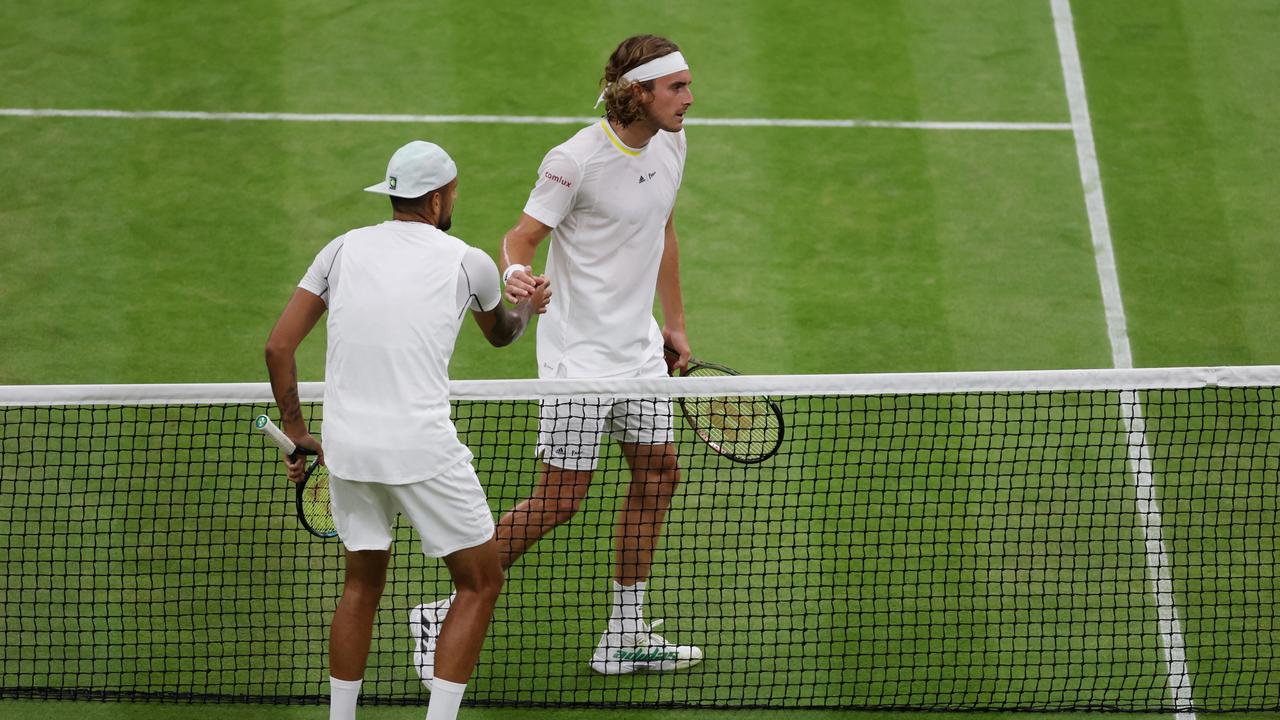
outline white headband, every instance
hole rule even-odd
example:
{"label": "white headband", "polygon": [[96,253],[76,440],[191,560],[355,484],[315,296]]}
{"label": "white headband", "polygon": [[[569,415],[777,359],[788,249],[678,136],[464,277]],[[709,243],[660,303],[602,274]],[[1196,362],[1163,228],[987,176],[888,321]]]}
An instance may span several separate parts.
{"label": "white headband", "polygon": [[[688,69],[688,65],[681,53],[677,51],[660,57],[636,67],[624,74],[622,78],[631,82],[644,82],[658,78]],[[593,107],[597,107],[604,99],[605,91],[602,91]]]}

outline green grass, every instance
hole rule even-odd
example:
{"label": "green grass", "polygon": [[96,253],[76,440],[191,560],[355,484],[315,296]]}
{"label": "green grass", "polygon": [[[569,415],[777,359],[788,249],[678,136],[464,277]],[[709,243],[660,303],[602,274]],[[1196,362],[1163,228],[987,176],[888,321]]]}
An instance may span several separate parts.
{"label": "green grass", "polygon": [[1267,238],[1274,238],[1274,218],[1280,207],[1280,178],[1265,169],[1280,164],[1280,146],[1275,119],[1280,111],[1280,96],[1263,90],[1256,80],[1280,73],[1280,55],[1267,39],[1280,30],[1280,13],[1272,3],[1243,1],[1220,4],[1156,2],[1122,6],[1104,2],[1078,3],[1077,20],[1104,185],[1106,189],[1136,363],[1145,366],[1276,363],[1279,332],[1274,308],[1280,300],[1280,266]]}
{"label": "green grass", "polygon": [[[1025,676],[1018,663],[1052,670],[1025,703],[1052,703],[1084,688],[1111,701],[1167,697],[1115,410],[1089,417],[1085,434],[1105,448],[969,447],[939,424],[907,448],[864,423],[883,414],[821,411],[836,434],[811,438],[818,461],[740,472],[697,458],[669,529],[652,603],[679,636],[712,648],[755,643],[786,649],[773,658],[714,661],[687,675],[606,682],[581,671],[580,654],[598,628],[617,482],[600,482],[583,517],[518,567],[488,655],[532,653],[564,674],[531,678],[520,690],[550,701],[619,693],[635,700],[708,699],[775,682],[778,705],[798,704],[815,688],[858,704],[881,693],[981,702]],[[0,5],[0,108],[586,115],[609,46],[637,30],[668,34],[681,43],[694,68],[695,117],[792,117],[1065,122],[1068,114],[1048,2],[900,0],[650,3],[642,14],[610,2],[340,4],[326,0],[168,6],[129,0]],[[691,127],[689,161],[677,211],[691,339],[698,354],[757,374],[1102,367],[1112,362],[1071,133]],[[333,235],[386,217],[386,203],[359,190],[379,177],[392,148],[419,136],[444,144],[462,168],[455,234],[492,253],[524,203],[539,157],[573,130],[566,126],[182,122],[0,118],[0,384],[262,381],[265,335],[311,258]],[[1280,71],[1280,11],[1264,0],[1073,1],[1077,29],[1134,358],[1142,366],[1280,363],[1274,219],[1280,208],[1280,102],[1266,83]],[[0,516],[9,529],[4,597],[56,601],[75,611],[5,635],[29,644],[87,633],[125,648],[85,660],[111,672],[78,681],[164,685],[182,670],[191,691],[247,683],[268,670],[161,649],[173,638],[232,656],[268,642],[319,657],[338,575],[328,550],[296,542],[281,487],[255,475],[259,446],[242,437],[181,474],[242,478],[245,488],[172,486],[163,440],[136,448],[116,470],[102,469],[103,442],[80,438],[82,458],[53,472],[54,505],[37,509],[0,495]],[[1217,418],[1189,420],[1184,407],[1148,405],[1164,522],[1198,702],[1276,703],[1275,629],[1273,401],[1230,398]],[[414,557],[406,540],[396,593],[379,621],[375,691],[414,692],[397,614],[410,599],[444,589],[438,570]],[[0,716],[204,717],[245,707],[0,702]],[[456,379],[533,375],[533,342],[495,353],[466,328],[451,369]],[[495,508],[506,508],[528,488],[528,455],[520,445],[485,469]],[[195,532],[247,533],[219,554],[140,553]],[[124,473],[138,483],[125,505],[96,506],[91,468]],[[0,667],[66,668],[86,659],[27,649],[0,654]],[[278,581],[312,570],[328,590],[300,609]],[[299,356],[302,379],[323,379],[323,330]],[[1025,417],[1032,427],[1063,427],[1065,408],[1037,407]],[[271,669],[323,693],[323,678],[309,667]],[[517,674],[489,666],[474,684],[481,696]],[[0,476],[12,480],[18,441],[4,437]],[[257,717],[314,716],[315,708],[262,708]],[[800,660],[806,641],[824,648],[824,665]],[[509,622],[544,623],[548,632],[522,637]],[[368,708],[373,717],[409,717],[408,708]],[[80,586],[62,575],[111,567]]]}
{"label": "green grass", "polygon": [[[912,131],[693,128],[687,181],[679,206],[691,331],[701,353],[759,372],[834,372],[1106,366],[1109,358],[1070,134],[927,133]],[[0,383],[242,381],[262,377],[259,348],[287,294],[318,247],[346,229],[382,219],[386,204],[358,190],[380,174],[388,149],[421,134],[448,146],[464,171],[456,233],[491,253],[523,203],[538,158],[569,131],[563,127],[241,124],[5,118],[0,124],[4,233],[0,254],[8,273],[0,295],[24,310],[0,315],[0,335],[24,339],[0,357]],[[568,33],[555,6],[524,11],[475,5],[330,8],[321,3],[258,3],[257,21],[246,27],[242,8],[213,6],[145,20],[139,5],[118,1],[93,4],[46,3],[38,13],[10,9],[0,45],[0,104],[8,106],[285,111],[585,114],[604,37],[624,34],[632,23],[602,4]],[[1268,240],[1278,189],[1269,168],[1278,158],[1269,97],[1255,93],[1249,79],[1278,63],[1261,29],[1280,25],[1268,4],[1240,2],[1209,17],[1195,4],[1157,2],[1139,9],[1078,1],[1075,7],[1135,354],[1142,365],[1274,362],[1274,271]],[[684,41],[697,70],[695,115],[1053,121],[1067,115],[1047,4],[973,1],[942,6],[932,2],[801,4],[774,18],[766,5],[657,5],[650,23]],[[467,329],[453,370],[459,378],[529,375],[532,344],[493,354]],[[322,376],[320,337],[304,351],[303,376]],[[512,38],[523,32],[542,32],[552,47],[530,54]],[[431,43],[398,41],[415,22],[434,30]],[[421,67],[425,77],[382,70],[400,63]]]}
{"label": "green grass", "polygon": [[[1068,136],[928,135],[912,132],[696,128],[678,213],[691,335],[701,353],[758,372],[840,372],[905,369],[932,370],[1105,364],[1100,317]],[[541,155],[570,131],[565,127],[228,124],[5,119],[2,123],[6,236],[0,254],[14,274],[2,292],[23,300],[25,312],[0,316],[0,335],[40,338],[0,357],[0,383],[245,381],[263,377],[259,349],[290,289],[328,238],[386,216],[385,202],[358,190],[380,175],[390,148],[424,134],[451,150],[463,171],[455,233],[490,252],[517,217]],[[0,49],[0,105],[282,111],[586,114],[606,37],[625,36],[635,24],[602,3],[569,33],[553,8],[524,11],[434,6],[327,8],[319,4],[263,4],[260,21],[245,29],[240,8],[208,7],[142,23],[138,5],[108,1],[88,9],[55,3],[12,20],[25,31]],[[797,5],[781,19],[759,7],[658,5],[647,23],[680,39],[698,64],[696,112],[701,115],[1053,120],[1064,108],[1044,6],[979,1],[936,19],[933,3]],[[533,344],[495,354],[467,329],[454,364],[455,377],[527,376]],[[1008,249],[1041,269],[993,290],[982,268]],[[1065,311],[1080,320],[1067,332],[1044,333],[1026,318]],[[322,345],[318,336],[301,359],[303,377],[322,377]],[[511,35],[542,30],[550,43],[528,53]],[[434,42],[406,41],[414,21],[423,27]],[[73,188],[78,202],[66,203],[48,188]],[[761,337],[769,353],[754,353],[742,337]],[[1038,296],[1031,306],[1003,303],[1009,295]],[[818,333],[832,345],[826,353],[808,351]],[[1022,172],[1028,154],[1048,163]],[[425,77],[386,69],[420,66]],[[738,274],[765,281],[726,283]]]}

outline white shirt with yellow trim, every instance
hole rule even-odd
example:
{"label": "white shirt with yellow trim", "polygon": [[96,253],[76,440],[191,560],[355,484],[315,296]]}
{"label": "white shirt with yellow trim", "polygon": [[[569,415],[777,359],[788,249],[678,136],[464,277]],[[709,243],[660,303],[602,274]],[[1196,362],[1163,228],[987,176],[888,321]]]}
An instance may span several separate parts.
{"label": "white shirt with yellow trim", "polygon": [[658,272],[664,246],[666,222],[672,212],[682,177],[686,153],[685,134],[660,131],[642,150],[624,145],[605,120],[588,126],[546,154],[524,212],[553,229],[546,270],[555,295],[538,324],[537,345],[540,377],[608,377],[632,373],[661,352],[662,336],[652,313]]}
{"label": "white shirt with yellow trim", "polygon": [[427,224],[412,222],[391,221],[351,231],[331,241],[317,256],[298,286],[324,299],[328,307],[324,410],[322,437],[327,463],[333,474],[350,480],[402,484],[429,479],[473,457],[459,439],[450,418],[448,365],[466,308],[488,311],[500,301],[497,267],[486,254]]}

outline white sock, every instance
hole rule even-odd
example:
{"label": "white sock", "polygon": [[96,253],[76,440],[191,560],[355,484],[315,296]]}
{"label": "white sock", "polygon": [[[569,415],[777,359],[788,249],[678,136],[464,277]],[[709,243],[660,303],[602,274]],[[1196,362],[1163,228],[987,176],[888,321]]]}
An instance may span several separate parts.
{"label": "white sock", "polygon": [[466,683],[454,683],[437,677],[432,680],[432,686],[426,720],[455,720],[466,688]]}
{"label": "white sock", "polygon": [[357,702],[362,684],[362,680],[351,681],[338,679],[330,676],[330,720],[354,720]]}
{"label": "white sock", "polygon": [[639,631],[643,624],[643,607],[646,582],[642,580],[631,586],[620,585],[616,580],[612,582],[613,590],[613,608],[610,622],[621,624],[623,633],[634,633]]}

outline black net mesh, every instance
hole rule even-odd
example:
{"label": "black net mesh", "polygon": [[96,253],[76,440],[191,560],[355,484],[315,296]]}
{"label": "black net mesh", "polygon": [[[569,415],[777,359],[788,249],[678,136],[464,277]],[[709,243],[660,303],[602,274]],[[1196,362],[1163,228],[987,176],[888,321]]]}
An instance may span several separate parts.
{"label": "black net mesh", "polygon": [[[616,513],[632,477],[615,441],[605,439],[593,485],[577,516],[548,535],[512,568],[467,699],[480,704],[979,709],[1255,710],[1280,708],[1276,540],[1280,441],[1274,388],[777,397],[786,435],[776,455],[756,464],[735,463],[710,450],[675,409],[675,443],[683,476],[659,543],[643,612],[671,642],[701,647],[705,661],[676,672],[599,675],[588,664],[610,614]],[[314,538],[300,528],[276,452],[250,425],[267,404],[0,407],[0,696],[206,699],[219,701],[322,702],[327,698],[327,633],[342,581],[341,544]],[[450,594],[444,565],[421,556],[412,530],[401,520],[362,693],[363,703],[423,703],[426,694],[412,666],[411,608]],[[497,515],[529,495],[537,476],[538,401],[455,401],[453,417]],[[321,408],[308,407],[316,431]]]}

